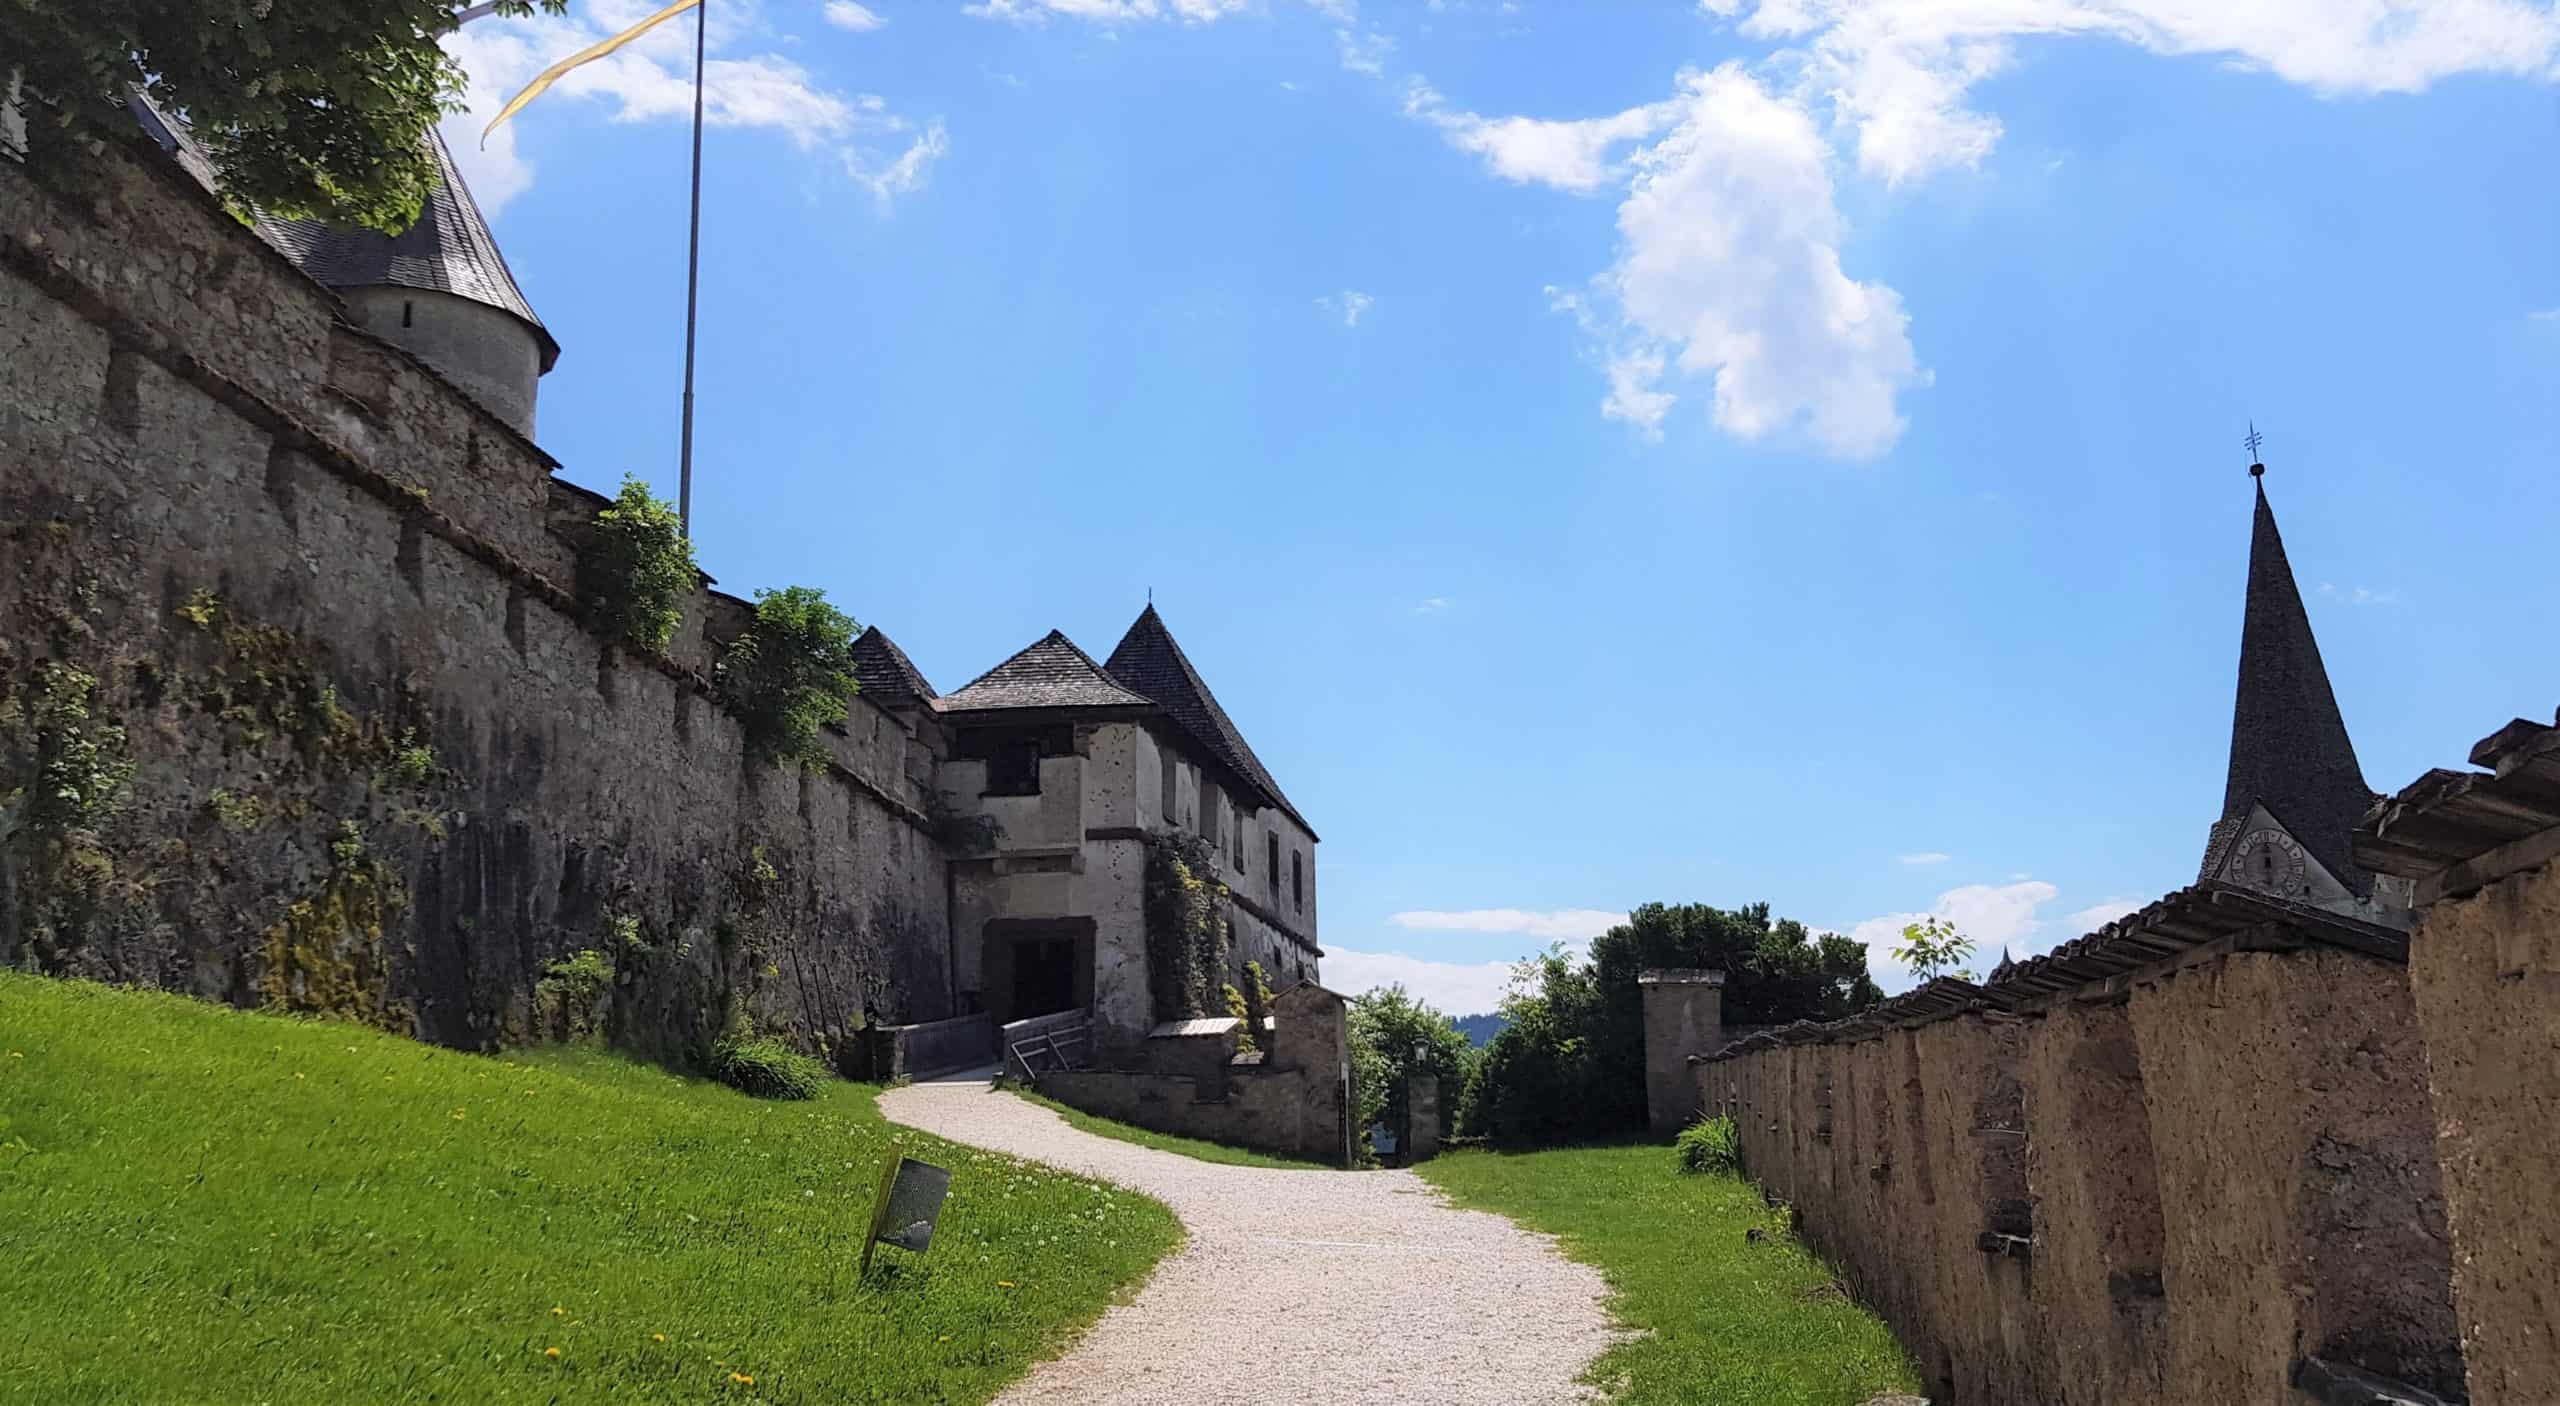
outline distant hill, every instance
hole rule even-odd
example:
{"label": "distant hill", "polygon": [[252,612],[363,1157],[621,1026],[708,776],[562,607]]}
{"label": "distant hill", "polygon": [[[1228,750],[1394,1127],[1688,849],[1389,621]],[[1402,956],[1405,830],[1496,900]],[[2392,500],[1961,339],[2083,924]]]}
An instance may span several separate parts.
{"label": "distant hill", "polygon": [[1465,1036],[1473,1047],[1482,1048],[1507,1026],[1507,1018],[1497,1013],[1488,1013],[1453,1018],[1452,1024]]}

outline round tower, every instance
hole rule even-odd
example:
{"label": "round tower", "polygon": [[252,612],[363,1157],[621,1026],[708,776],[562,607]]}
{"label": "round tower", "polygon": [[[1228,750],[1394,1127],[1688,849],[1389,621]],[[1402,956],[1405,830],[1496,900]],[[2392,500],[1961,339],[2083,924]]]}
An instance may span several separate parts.
{"label": "round tower", "polygon": [[441,136],[431,129],[426,140],[439,178],[416,223],[399,235],[307,221],[263,221],[263,230],[313,279],[341,295],[355,324],[419,358],[530,439],[535,433],[538,379],[555,365],[560,349],[520,290]]}

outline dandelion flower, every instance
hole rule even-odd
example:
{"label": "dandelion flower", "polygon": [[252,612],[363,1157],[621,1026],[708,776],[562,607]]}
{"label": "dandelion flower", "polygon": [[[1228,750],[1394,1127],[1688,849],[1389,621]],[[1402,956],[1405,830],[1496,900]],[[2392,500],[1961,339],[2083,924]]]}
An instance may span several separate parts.
{"label": "dandelion flower", "polygon": [[545,1354],[547,1358],[557,1359],[561,1357],[561,1351],[557,1346],[545,1348]]}
{"label": "dandelion flower", "polygon": [[454,1111],[451,1116],[454,1121],[463,1121],[466,1117],[466,1108],[458,1107]]}
{"label": "dandelion flower", "polygon": [[732,1371],[729,1376],[732,1383],[741,1385],[752,1386],[755,1380],[752,1375]]}
{"label": "dandelion flower", "polygon": [[663,1333],[656,1333],[651,1335],[653,1341],[659,1343],[664,1343],[667,1336]]}
{"label": "dandelion flower", "polygon": [[1017,1287],[1014,1281],[1008,1280],[998,1280],[998,1287],[1007,1289],[1011,1289]]}
{"label": "dandelion flower", "polygon": [[24,1056],[23,1051],[12,1050],[7,1053],[9,1058],[23,1060]]}
{"label": "dandelion flower", "polygon": [[565,1317],[565,1307],[556,1304],[551,1311],[555,1317]]}
{"label": "dandelion flower", "polygon": [[941,1343],[947,1343],[951,1341],[951,1334],[943,1334],[938,1337],[937,1341]]}

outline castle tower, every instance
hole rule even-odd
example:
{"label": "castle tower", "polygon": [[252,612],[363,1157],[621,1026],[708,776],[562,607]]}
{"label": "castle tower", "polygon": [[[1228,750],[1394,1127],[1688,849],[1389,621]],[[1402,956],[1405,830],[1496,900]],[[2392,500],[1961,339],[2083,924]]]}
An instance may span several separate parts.
{"label": "castle tower", "polygon": [[2338,707],[2263,485],[2263,465],[2252,465],[2255,506],[2223,814],[2211,829],[2199,879],[2243,884],[2294,902],[2375,919],[2375,877],[2352,860],[2350,835],[2376,797],[2367,787]]}
{"label": "castle tower", "polygon": [[[440,134],[431,128],[425,140],[438,180],[416,223],[398,236],[359,227],[260,216],[252,223],[257,232],[306,274],[341,297],[350,321],[417,357],[525,436],[533,437],[538,379],[553,367],[561,349],[525,299]],[[127,106],[144,131],[210,192],[218,185],[211,157],[183,124],[136,91]]]}
{"label": "castle tower", "polygon": [[431,128],[426,139],[439,179],[416,223],[399,235],[309,221],[261,221],[261,231],[311,277],[341,295],[354,323],[418,357],[529,438],[535,433],[537,380],[555,365],[560,348],[525,299],[440,134]]}

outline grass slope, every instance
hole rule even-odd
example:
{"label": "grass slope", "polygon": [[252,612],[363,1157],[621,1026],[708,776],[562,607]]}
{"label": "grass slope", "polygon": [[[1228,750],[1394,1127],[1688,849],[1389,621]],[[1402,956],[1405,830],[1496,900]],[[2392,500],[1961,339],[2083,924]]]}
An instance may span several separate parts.
{"label": "grass slope", "polygon": [[[1120,1189],[892,1127],[880,1117],[871,1087],[834,1084],[815,1102],[770,1103],[595,1052],[553,1051],[505,1059],[447,1052],[351,1026],[265,1017],[182,1000],[0,972],[0,1304],[0,1397],[65,1401],[804,1401],[898,1403],[980,1401],[1069,1338],[1180,1240],[1179,1224],[1162,1205]],[[894,1150],[954,1169],[952,1192],[928,1257],[883,1248],[867,1287],[855,1272],[881,1165]]]}
{"label": "grass slope", "polygon": [[1071,1127],[1095,1135],[1219,1164],[1294,1170],[1329,1170],[1324,1164],[1289,1158],[1215,1142],[1159,1133],[1078,1110],[1022,1086],[1009,1084],[1011,1091],[1027,1101],[1058,1113]]}
{"label": "grass slope", "polygon": [[[1766,1207],[1755,1189],[1733,1176],[1680,1176],[1669,1146],[1627,1145],[1568,1148],[1516,1154],[1461,1150],[1422,1164],[1419,1172],[1462,1204],[1499,1213],[1560,1238],[1567,1254],[1600,1269],[1614,1292],[1609,1306],[1619,1321],[1643,1333],[1608,1350],[1593,1366],[1592,1380],[1619,1390],[1619,1404],[1674,1403],[1684,1406],[1849,1406],[1877,1393],[1916,1390],[1917,1376],[1882,1322],[1840,1292],[1831,1270],[1784,1231],[1784,1218]],[[1756,1226],[1768,1234],[1764,1243],[1747,1243],[1747,1232]]]}

